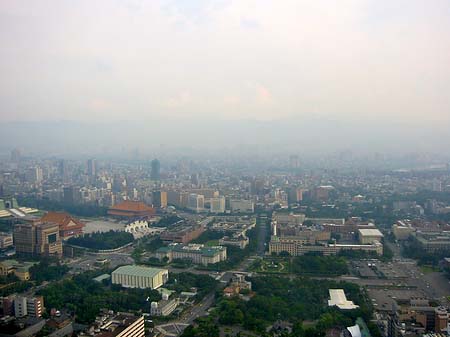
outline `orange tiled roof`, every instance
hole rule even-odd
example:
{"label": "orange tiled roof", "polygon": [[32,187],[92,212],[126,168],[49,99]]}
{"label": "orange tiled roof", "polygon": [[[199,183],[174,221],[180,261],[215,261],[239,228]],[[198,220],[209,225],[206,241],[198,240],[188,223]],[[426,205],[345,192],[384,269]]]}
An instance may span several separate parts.
{"label": "orange tiled roof", "polygon": [[110,206],[110,210],[119,211],[141,212],[153,212],[154,210],[152,207],[148,206],[144,203],[139,201],[133,201],[127,200],[111,207]]}
{"label": "orange tiled roof", "polygon": [[43,222],[49,222],[58,224],[62,227],[66,227],[70,222],[74,222],[77,226],[78,227],[83,227],[86,225],[77,219],[74,218],[67,213],[63,212],[49,212],[43,216],[40,220]]}

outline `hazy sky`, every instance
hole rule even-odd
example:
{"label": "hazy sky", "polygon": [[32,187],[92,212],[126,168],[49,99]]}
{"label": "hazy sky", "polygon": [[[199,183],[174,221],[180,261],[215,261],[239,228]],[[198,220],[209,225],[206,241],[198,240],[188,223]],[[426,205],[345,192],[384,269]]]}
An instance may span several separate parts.
{"label": "hazy sky", "polygon": [[274,120],[288,118],[326,118],[364,122],[370,120],[421,123],[450,123],[450,5],[448,0],[313,0],[243,1],[169,0],[165,1],[113,0],[1,0],[0,6],[0,116],[2,121],[26,121],[67,120],[82,121],[125,120],[140,121],[164,119],[253,120]]}

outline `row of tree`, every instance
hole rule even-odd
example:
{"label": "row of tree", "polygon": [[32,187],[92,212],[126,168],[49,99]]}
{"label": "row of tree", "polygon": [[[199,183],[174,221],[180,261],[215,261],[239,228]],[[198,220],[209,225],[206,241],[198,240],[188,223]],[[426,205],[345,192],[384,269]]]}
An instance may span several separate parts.
{"label": "row of tree", "polygon": [[68,243],[74,245],[96,250],[106,250],[118,248],[123,246],[129,243],[133,242],[133,235],[130,233],[122,231],[115,231],[111,230],[107,232],[98,232],[85,234],[81,236],[77,237],[73,237],[68,240]]}

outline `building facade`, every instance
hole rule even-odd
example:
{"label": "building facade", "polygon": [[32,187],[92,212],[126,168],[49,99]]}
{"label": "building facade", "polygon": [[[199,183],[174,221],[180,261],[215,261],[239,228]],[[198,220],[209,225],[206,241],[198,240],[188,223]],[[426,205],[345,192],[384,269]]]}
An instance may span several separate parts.
{"label": "building facade", "polygon": [[62,244],[60,236],[59,224],[40,222],[30,222],[28,223],[16,224],[14,227],[13,237],[16,250],[16,254],[26,256],[52,256],[61,257],[62,253]]}
{"label": "building facade", "polygon": [[118,268],[112,272],[112,283],[120,285],[127,288],[139,288],[143,289],[148,288],[154,289],[158,288],[167,282],[168,278],[168,270],[166,269],[152,268],[143,266],[131,265],[123,266]]}

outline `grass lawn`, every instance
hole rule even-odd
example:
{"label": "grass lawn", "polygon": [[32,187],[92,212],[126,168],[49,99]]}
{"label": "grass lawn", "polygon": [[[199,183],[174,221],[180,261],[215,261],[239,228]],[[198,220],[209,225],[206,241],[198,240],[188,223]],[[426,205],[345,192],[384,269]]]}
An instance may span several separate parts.
{"label": "grass lawn", "polygon": [[288,273],[289,267],[289,261],[282,260],[276,259],[275,260],[271,259],[266,259],[268,260],[262,260],[259,265],[255,270],[256,272],[271,273]]}
{"label": "grass lawn", "polygon": [[434,272],[438,272],[440,271],[438,267],[433,266],[429,265],[422,265],[424,266],[420,266],[420,269],[422,273],[426,274]]}
{"label": "grass lawn", "polygon": [[219,240],[210,240],[206,242],[205,245],[206,246],[212,247],[213,246],[218,246],[219,244]]}

